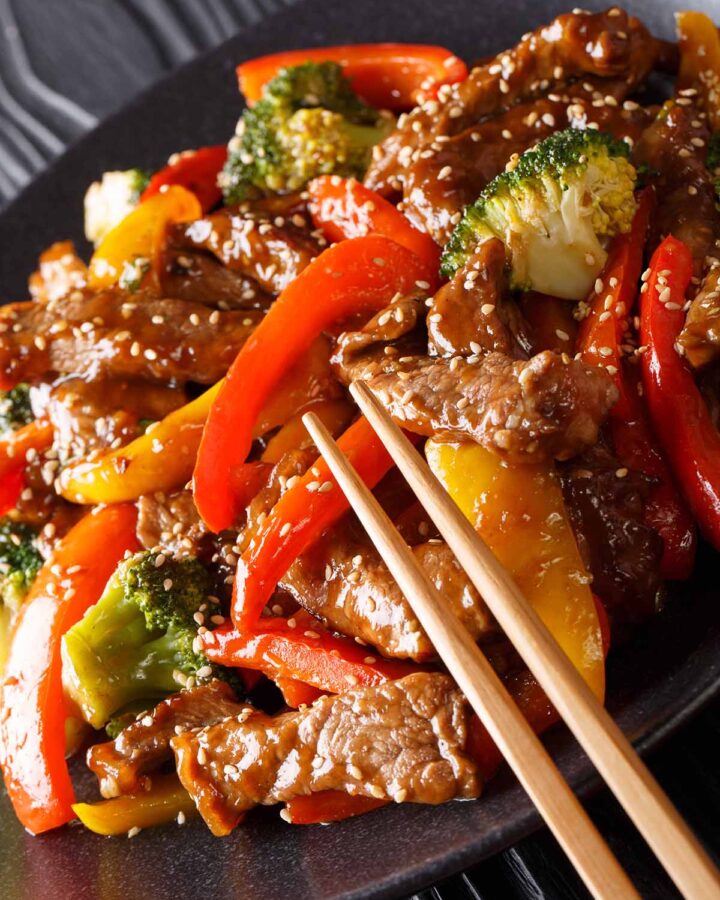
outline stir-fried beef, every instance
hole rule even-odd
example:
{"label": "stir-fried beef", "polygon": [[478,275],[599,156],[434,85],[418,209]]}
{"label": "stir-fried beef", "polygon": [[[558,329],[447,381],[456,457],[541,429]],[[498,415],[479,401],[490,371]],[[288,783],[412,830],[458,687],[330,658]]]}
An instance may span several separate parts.
{"label": "stir-fried beef", "polygon": [[444,286],[434,295],[427,318],[428,344],[431,355],[444,356],[469,356],[494,350],[509,355],[515,350],[512,335],[503,318],[503,302],[505,251],[501,241],[494,239],[479,244],[470,257],[467,264]]}
{"label": "stir-fried beef", "polygon": [[[720,261],[714,263],[708,271],[700,289],[689,309],[684,327],[678,339],[688,361],[696,368],[705,366],[720,357]],[[720,257],[720,247],[716,252]]]}
{"label": "stir-fried beef", "polygon": [[136,437],[142,430],[144,420],[159,420],[186,402],[185,392],[180,388],[143,382],[109,379],[88,381],[75,377],[62,379],[53,386],[42,385],[31,390],[35,415],[49,418],[55,430],[54,445],[63,461],[87,455],[91,450],[124,444]]}
{"label": "stir-fried beef", "polygon": [[449,677],[438,673],[420,673],[372,688],[354,690],[338,696],[323,697],[304,710],[271,717],[250,707],[234,719],[196,731],[185,732],[172,739],[180,780],[196,802],[199,812],[215,835],[226,835],[236,826],[243,812],[257,805],[269,805],[330,788],[371,797],[435,804],[454,798],[478,797],[481,786],[476,767],[466,754],[468,708],[465,699]]}
{"label": "stir-fried beef", "polygon": [[139,497],[138,504],[137,538],[141,545],[148,549],[161,549],[165,554],[180,558],[200,555],[202,539],[206,536],[207,530],[196,509],[192,494],[188,489],[168,495],[155,494]]}
{"label": "stir-fried beef", "polygon": [[77,254],[74,245],[71,241],[61,241],[53,244],[40,255],[38,270],[31,275],[29,281],[29,291],[32,299],[43,302],[59,299],[72,291],[85,287],[87,278],[87,267]]}
{"label": "stir-fried beef", "polygon": [[693,256],[695,277],[702,278],[706,257],[717,255],[716,241],[720,236],[720,213],[717,209],[713,180],[705,164],[709,134],[706,119],[700,116],[690,97],[679,96],[645,132],[635,150],[636,162],[648,165],[657,189],[658,200],[651,224],[654,244],[669,233],[688,244]]}
{"label": "stir-fried beef", "polygon": [[[281,586],[292,594],[298,603],[333,629],[365,641],[387,656],[425,660],[436,655],[431,641],[415,617],[410,606],[374,547],[362,538],[355,539],[349,534],[347,523],[341,522],[319,540],[297,560],[281,581]],[[444,542],[434,541],[413,546],[412,553],[475,639],[493,631],[496,627],[483,601]]]}
{"label": "stir-fried beef", "polygon": [[266,293],[279,294],[308,264],[320,251],[325,241],[310,232],[307,218],[298,212],[288,219],[283,216],[276,216],[271,219],[264,214],[233,208],[226,208],[193,222],[175,226],[171,240],[176,249],[203,249],[215,255],[227,268],[254,280]]}
{"label": "stir-fried beef", "polygon": [[10,382],[37,380],[51,373],[71,373],[77,377],[145,379],[162,382],[186,382],[213,383],[222,377],[261,316],[257,311],[212,311],[203,305],[180,300],[158,299],[139,293],[132,295],[111,290],[97,293],[74,292],[62,299],[47,303],[17,303],[0,308],[0,374]]}
{"label": "stir-fried beef", "polygon": [[610,614],[614,625],[636,623],[648,618],[655,610],[660,585],[659,564],[662,553],[662,541],[658,534],[643,522],[643,503],[649,486],[643,476],[620,467],[608,452],[598,445],[566,469],[562,476],[563,490],[580,550],[593,579],[593,591],[603,602]]}
{"label": "stir-fried beef", "polygon": [[592,78],[567,90],[519,105],[488,121],[475,125],[451,137],[439,137],[422,150],[402,158],[403,209],[410,220],[418,227],[430,233],[439,244],[446,243],[464,207],[474,201],[489,181],[502,172],[514,154],[520,154],[555,131],[570,127],[579,128],[595,127],[612,134],[618,139],[627,137],[636,142],[653,117],[651,111],[635,103],[623,104],[631,88],[626,79],[604,81],[598,78]]}
{"label": "stir-fried beef", "polygon": [[415,149],[425,147],[439,136],[453,136],[485,118],[503,112],[521,101],[536,98],[550,89],[561,88],[573,79],[594,74],[604,78],[626,78],[629,88],[641,83],[653,66],[660,51],[660,45],[638,20],[619,9],[614,8],[602,13],[592,14],[580,11],[559,16],[550,24],[524,36],[515,47],[500,54],[487,63],[472,70],[467,80],[442,90],[438,100],[430,100],[402,119],[398,127],[375,152],[366,179],[368,185],[384,192],[400,188],[404,158],[409,159]]}
{"label": "stir-fried beef", "polygon": [[245,706],[237,701],[232,688],[225,682],[214,680],[207,684],[177,693],[159,704],[152,712],[142,716],[123,730],[114,741],[94,745],[87,752],[87,765],[97,775],[102,796],[108,798],[142,790],[150,784],[147,775],[172,758],[171,739],[181,732],[215,724],[240,713]]}

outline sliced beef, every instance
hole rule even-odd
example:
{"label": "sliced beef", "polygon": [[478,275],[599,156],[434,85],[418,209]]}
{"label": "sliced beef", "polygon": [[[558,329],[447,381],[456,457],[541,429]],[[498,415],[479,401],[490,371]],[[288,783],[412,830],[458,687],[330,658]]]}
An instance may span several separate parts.
{"label": "sliced beef", "polygon": [[43,384],[31,390],[35,415],[49,418],[55,430],[54,445],[62,462],[87,455],[90,451],[124,444],[141,434],[145,420],[155,421],[161,419],[186,402],[186,395],[183,389],[156,384],[118,379],[104,379],[89,381],[79,378],[66,378],[53,385]]}
{"label": "sliced beef", "polygon": [[720,220],[712,177],[705,164],[709,134],[705,118],[701,116],[690,97],[678,96],[675,101],[669,103],[651,127],[647,129],[635,148],[635,162],[648,166],[657,194],[657,203],[651,221],[652,243],[656,245],[666,234],[672,234],[690,247],[694,261],[694,275],[698,280],[702,277],[707,256],[717,256],[716,240],[720,237]]}
{"label": "sliced beef", "polygon": [[17,303],[0,308],[0,376],[7,382],[36,381],[51,373],[67,373],[88,378],[146,379],[152,381],[213,383],[221,378],[262,315],[259,311],[217,311],[189,301],[154,298],[139,292],[131,295],[115,290],[96,293],[76,291],[64,298],[46,303]]}
{"label": "sliced beef", "polygon": [[282,215],[271,218],[263,212],[245,211],[245,207],[221,209],[199,220],[174,226],[169,240],[176,249],[207,250],[232,271],[252,279],[268,294],[278,294],[299,274],[320,251],[325,242],[310,231],[308,220],[304,215],[297,213],[288,218]]}
{"label": "sliced beef", "polygon": [[501,241],[494,239],[481,243],[473,252],[466,265],[434,295],[427,317],[428,345],[430,354],[444,357],[469,356],[494,350],[509,355],[514,352],[514,342],[511,332],[503,318],[503,304],[505,251]]}
{"label": "sliced beef", "polygon": [[74,245],[71,241],[61,241],[53,244],[40,255],[38,263],[38,270],[31,275],[29,281],[29,291],[32,299],[43,302],[60,299],[75,290],[83,288],[87,281],[87,267],[77,254]]}
{"label": "sliced beef", "polygon": [[[720,355],[720,261],[712,264],[703,281],[701,288],[690,306],[684,327],[679,336],[678,342],[691,365],[696,368],[701,368],[718,359]],[[720,247],[716,252],[720,258]]]}
{"label": "sliced beef", "polygon": [[[361,639],[389,657],[426,660],[436,656],[434,647],[377,551],[365,538],[352,536],[346,522],[341,522],[320,539],[296,561],[281,581],[281,587],[293,595],[298,603],[334,630]],[[443,541],[420,543],[411,549],[415,557],[475,639],[495,632],[496,626],[483,601]]]}
{"label": "sliced beef", "polygon": [[614,7],[606,12],[594,14],[578,11],[559,16],[548,25],[524,36],[516,46],[473,70],[465,81],[442,90],[438,100],[429,101],[401,119],[399,126],[375,151],[366,179],[368,186],[385,192],[400,188],[404,161],[412,156],[414,149],[424,149],[439,136],[453,136],[490,116],[496,115],[524,100],[534,99],[551,89],[560,89],[575,78],[594,75],[604,78],[626,78],[629,90],[642,82],[652,68],[662,48],[638,20]]}
{"label": "sliced beef", "polygon": [[196,802],[199,811],[215,836],[230,834],[245,811],[257,805],[269,805],[327,789],[373,797],[436,804],[455,798],[478,797],[481,786],[476,766],[465,753],[468,733],[468,707],[465,699],[449,677],[438,673],[417,673],[395,682],[318,699],[310,708],[273,717],[252,709],[217,725],[183,733],[171,739],[180,780]]}
{"label": "sliced beef", "polygon": [[602,369],[585,367],[582,363],[546,350],[528,360],[515,360],[495,352],[483,357],[429,359],[424,357],[394,359],[370,372],[364,371],[363,378],[395,420],[410,431],[429,436],[441,432],[468,437],[508,460],[525,463],[551,459],[568,459],[596,442],[600,426],[617,397],[617,392],[609,376]]}
{"label": "sliced beef", "polygon": [[661,584],[659,565],[662,552],[662,541],[659,535],[643,522],[643,507],[649,484],[641,474],[624,469],[602,446],[598,445],[562,472],[563,491],[580,550],[586,564],[593,577],[593,591],[602,601],[608,610],[614,626],[638,623],[654,614]]}
{"label": "sliced beef", "polygon": [[147,775],[173,758],[170,742],[173,737],[185,731],[215,724],[241,713],[246,706],[238,702],[233,691],[227,683],[214,679],[209,683],[179,692],[159,704],[152,712],[142,716],[123,730],[114,741],[93,745],[87,753],[87,766],[98,776],[101,795],[106,798],[140,791],[150,786]]}
{"label": "sliced beef", "polygon": [[203,538],[208,534],[207,529],[197,511],[191,491],[184,490],[169,495],[157,494],[141,496],[138,501],[137,537],[140,544],[147,549],[158,549],[179,559],[186,557],[197,557],[201,553]]}

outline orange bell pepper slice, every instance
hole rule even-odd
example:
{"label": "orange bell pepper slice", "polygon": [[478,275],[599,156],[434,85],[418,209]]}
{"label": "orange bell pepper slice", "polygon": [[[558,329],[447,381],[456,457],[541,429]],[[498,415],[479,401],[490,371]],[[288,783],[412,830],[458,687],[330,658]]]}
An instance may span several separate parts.
{"label": "orange bell pepper slice", "polygon": [[368,104],[377,108],[401,110],[411,108],[426,97],[434,96],[441,85],[455,83],[467,79],[468,72],[466,64],[447,49],[436,45],[388,43],[335,46],[286,51],[256,58],[239,65],[236,70],[240,89],[250,107],[261,98],[264,86],[283,68],[309,62],[335,61],[339,64],[357,94]]}
{"label": "orange bell pepper slice", "polygon": [[320,333],[331,325],[356,313],[375,313],[387,305],[396,293],[407,293],[415,289],[416,282],[423,279],[424,266],[415,254],[388,238],[378,235],[368,235],[339,243],[323,252],[285,289],[239,352],[215,398],[203,432],[194,473],[194,496],[199,513],[212,531],[218,532],[232,525],[238,508],[244,505],[228,488],[232,471],[244,463],[251,448],[253,427],[268,396],[286,372]]}
{"label": "orange bell pepper slice", "polygon": [[28,831],[37,834],[62,825],[73,817],[74,794],[65,759],[65,720],[68,715],[62,687],[60,645],[62,636],[99,598],[110,576],[125,553],[139,549],[135,534],[137,512],[134,506],[122,505],[98,509],[81,519],[57,545],[51,559],[40,570],[17,619],[2,684],[3,710],[0,720],[0,762],[7,791],[19,820]]}
{"label": "orange bell pepper slice", "polygon": [[387,805],[392,801],[359,795],[351,795],[342,791],[328,790],[292,798],[285,804],[285,820],[294,825],[322,824],[339,821],[369,812]]}

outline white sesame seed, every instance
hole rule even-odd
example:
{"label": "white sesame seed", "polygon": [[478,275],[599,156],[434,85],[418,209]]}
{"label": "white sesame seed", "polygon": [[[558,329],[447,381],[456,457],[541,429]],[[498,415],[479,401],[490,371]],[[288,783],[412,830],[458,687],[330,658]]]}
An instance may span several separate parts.
{"label": "white sesame seed", "polygon": [[142,829],[137,826],[133,826],[128,830],[127,835],[128,838],[133,838],[140,833]]}

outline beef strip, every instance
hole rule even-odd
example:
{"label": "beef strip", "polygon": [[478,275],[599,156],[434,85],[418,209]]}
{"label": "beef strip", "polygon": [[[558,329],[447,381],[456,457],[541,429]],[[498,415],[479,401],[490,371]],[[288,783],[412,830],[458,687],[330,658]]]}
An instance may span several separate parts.
{"label": "beef strip", "polygon": [[268,294],[278,294],[300,273],[319,252],[325,241],[310,231],[307,217],[297,212],[287,219],[283,216],[267,217],[263,212],[243,211],[246,207],[232,207],[220,210],[194,222],[176,225],[170,239],[174,247],[207,251],[215,255],[228,269],[252,279]]}
{"label": "beef strip", "polygon": [[183,389],[151,383],[110,379],[87,381],[80,378],[65,378],[52,385],[45,383],[31,389],[33,409],[36,417],[48,417],[55,430],[54,445],[62,462],[85,456],[92,450],[125,444],[142,433],[141,420],[159,420],[186,402],[186,395]]}
{"label": "beef strip", "polygon": [[0,308],[0,372],[3,378],[13,383],[39,380],[50,373],[68,373],[93,380],[101,377],[183,382],[213,383],[222,377],[262,315],[256,311],[212,311],[203,305],[180,300],[154,298],[140,292],[130,295],[114,289],[97,293],[76,291],[64,298],[46,303],[16,303]]}
{"label": "beef strip", "polygon": [[207,529],[197,511],[191,491],[184,490],[168,495],[160,494],[146,495],[139,498],[138,503],[137,537],[140,544],[147,549],[158,549],[178,559],[200,556],[203,548],[203,540],[208,533]]}
{"label": "beef strip", "polygon": [[[420,661],[434,658],[436,653],[430,639],[416,619],[410,606],[374,547],[364,538],[350,534],[346,523],[338,523],[308,549],[291,567],[279,585],[293,595],[297,602],[332,629],[363,640],[388,657],[409,658]],[[444,542],[432,541],[412,547],[413,555],[475,639],[493,633],[497,628],[483,601]]]}
{"label": "beef strip", "polygon": [[374,372],[363,372],[363,378],[394,419],[406,429],[427,436],[440,432],[468,437],[510,461],[525,463],[570,458],[596,442],[600,425],[617,398],[617,392],[609,376],[602,369],[585,367],[582,363],[545,350],[528,360],[513,360],[495,351],[484,357],[430,359],[426,357],[394,359],[384,367],[378,365]]}
{"label": "beef strip", "polygon": [[87,766],[98,776],[100,791],[103,797],[110,798],[147,789],[150,785],[148,774],[173,758],[170,742],[178,733],[218,723],[238,714],[246,707],[238,702],[231,687],[225,682],[214,680],[209,683],[179,692],[156,706],[152,713],[143,715],[123,730],[114,741],[92,745],[87,754]]}
{"label": "beef strip", "polygon": [[455,798],[478,797],[481,786],[476,766],[466,754],[469,709],[465,699],[449,677],[439,673],[417,673],[376,687],[354,690],[341,695],[321,697],[309,708],[272,717],[250,708],[235,718],[213,726],[181,734],[171,739],[179,776],[212,832],[219,836],[230,833],[245,811],[259,804],[269,805],[328,789],[372,797],[435,804]]}
{"label": "beef strip", "polygon": [[635,142],[652,119],[652,111],[632,102],[626,109],[623,102],[631,89],[626,80],[607,80],[592,78],[567,90],[516,106],[493,119],[471,127],[452,137],[439,137],[429,146],[401,160],[407,166],[402,176],[404,212],[417,227],[428,232],[440,244],[446,243],[465,206],[474,201],[488,182],[504,171],[509,160],[556,131],[571,127],[583,129],[592,126],[613,134],[618,139],[627,137]]}
{"label": "beef strip", "polygon": [[[685,324],[678,338],[678,342],[690,364],[695,368],[703,368],[720,357],[720,261],[712,264],[705,277],[698,293],[694,299],[688,312]],[[720,257],[720,248],[717,253]]]}
{"label": "beef strip", "polygon": [[593,579],[593,592],[604,602],[614,626],[638,623],[654,614],[661,584],[659,565],[662,552],[662,541],[659,535],[643,522],[643,507],[649,483],[640,473],[630,471],[622,477],[623,470],[616,459],[600,444],[562,470],[563,491],[580,551]]}
{"label": "beef strip", "polygon": [[415,149],[427,147],[438,136],[453,136],[488,117],[508,109],[522,101],[536,98],[551,88],[561,88],[573,78],[594,75],[604,78],[626,78],[629,88],[642,82],[655,63],[661,47],[638,20],[614,7],[606,12],[594,14],[579,11],[559,16],[548,25],[524,36],[515,47],[499,54],[486,64],[473,69],[466,81],[442,89],[438,99],[429,101],[400,120],[398,127],[375,151],[366,179],[368,186],[386,193],[401,186],[404,159],[410,157]]}
{"label": "beef strip", "polygon": [[503,302],[505,251],[501,241],[493,238],[478,245],[463,268],[433,296],[427,319],[429,354],[436,356],[468,356],[493,350],[509,355],[515,350],[512,334],[503,318],[504,307]]}
{"label": "beef strip", "polygon": [[645,132],[635,148],[635,162],[648,167],[657,192],[657,203],[651,221],[651,244],[656,244],[668,233],[688,244],[693,256],[695,278],[702,278],[707,256],[717,256],[716,240],[720,237],[720,213],[717,209],[713,180],[705,164],[709,134],[705,118],[700,116],[690,97],[679,96],[676,101],[667,104],[662,113]]}

